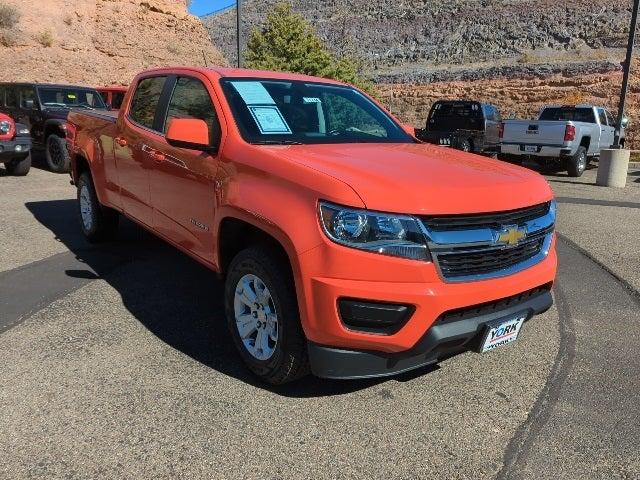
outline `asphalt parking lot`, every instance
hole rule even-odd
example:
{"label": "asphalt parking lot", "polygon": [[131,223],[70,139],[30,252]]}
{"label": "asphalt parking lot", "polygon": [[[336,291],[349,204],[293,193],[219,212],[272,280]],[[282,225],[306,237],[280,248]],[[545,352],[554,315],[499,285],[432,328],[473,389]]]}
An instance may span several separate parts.
{"label": "asphalt parking lot", "polygon": [[124,222],[118,243],[93,248],[82,239],[75,215],[74,190],[67,177],[35,169],[25,179],[0,175],[0,194],[3,206],[0,224],[0,455],[0,478],[391,478],[396,479],[433,478],[640,478],[640,357],[640,170],[631,170],[626,190],[594,187],[595,170],[587,171],[583,178],[548,177],[559,199],[560,271],[555,291],[556,307],[528,323],[518,343],[483,356],[469,352],[432,367],[386,380],[335,382],[311,378],[285,387],[267,388],[248,375],[232,347],[223,322],[221,285],[213,274],[130,223]]}

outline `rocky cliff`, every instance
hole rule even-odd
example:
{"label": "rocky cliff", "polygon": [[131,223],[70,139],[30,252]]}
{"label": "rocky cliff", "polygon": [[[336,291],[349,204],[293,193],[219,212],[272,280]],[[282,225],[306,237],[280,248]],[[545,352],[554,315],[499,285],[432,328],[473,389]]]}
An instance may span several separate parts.
{"label": "rocky cliff", "polygon": [[[569,52],[567,58],[580,56],[595,60],[606,58],[606,50],[624,47],[630,15],[631,2],[568,0],[561,2],[554,0],[327,0],[320,2],[313,0],[290,0],[295,10],[300,12],[314,25],[325,42],[337,53],[348,52],[366,61],[373,76],[392,74],[399,78],[405,73],[445,66],[484,62],[492,62],[508,59],[527,62],[531,59],[530,51],[537,51],[537,56],[552,55],[556,52]],[[230,60],[235,61],[235,9],[230,9],[204,19],[214,42]],[[244,32],[247,36],[252,29],[262,23],[269,8],[279,0],[243,0]]]}
{"label": "rocky cliff", "polygon": [[212,46],[207,32],[198,19],[187,14],[185,0],[1,0],[0,4],[16,8],[18,14],[0,28],[0,56],[2,64],[0,81],[34,81],[76,83],[91,85],[114,84],[127,84],[141,69],[172,64],[204,65],[205,59],[208,64],[226,63],[220,52]]}

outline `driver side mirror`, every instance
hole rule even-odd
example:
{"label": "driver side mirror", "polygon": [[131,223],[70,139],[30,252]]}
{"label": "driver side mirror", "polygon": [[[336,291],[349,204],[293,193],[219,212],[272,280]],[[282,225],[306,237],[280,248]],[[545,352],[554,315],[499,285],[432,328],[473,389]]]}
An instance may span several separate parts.
{"label": "driver side mirror", "polygon": [[210,144],[210,135],[209,128],[206,122],[200,119],[174,118],[170,120],[165,138],[169,144],[176,147],[194,150],[209,151],[215,150]]}
{"label": "driver side mirror", "polygon": [[621,123],[623,128],[627,128],[629,124],[629,118],[625,116],[624,116]]}

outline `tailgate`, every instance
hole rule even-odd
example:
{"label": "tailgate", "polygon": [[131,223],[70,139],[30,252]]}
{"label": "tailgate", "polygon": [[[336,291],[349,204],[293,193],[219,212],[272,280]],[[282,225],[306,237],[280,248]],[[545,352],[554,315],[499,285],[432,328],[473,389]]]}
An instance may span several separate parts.
{"label": "tailgate", "polygon": [[560,146],[564,144],[565,131],[566,125],[570,122],[562,121],[546,121],[508,120],[504,122],[504,130],[502,143],[507,144],[529,144],[553,146]]}

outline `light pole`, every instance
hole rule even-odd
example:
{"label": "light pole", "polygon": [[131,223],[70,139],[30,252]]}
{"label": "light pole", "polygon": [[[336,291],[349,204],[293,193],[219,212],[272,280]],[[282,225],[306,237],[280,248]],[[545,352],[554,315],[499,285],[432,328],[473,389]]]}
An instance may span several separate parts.
{"label": "light pole", "polygon": [[624,65],[623,83],[622,86],[618,111],[618,115],[614,139],[613,149],[621,149],[620,141],[627,93],[632,62],[638,15],[640,0],[634,0],[628,42],[626,58]]}
{"label": "light pole", "polygon": [[[241,51],[242,45],[241,20],[242,11],[242,0],[236,0],[237,6],[236,8],[237,12],[236,18],[237,22],[237,64],[238,68],[242,68],[242,55]],[[639,0],[636,0],[636,4]]]}

